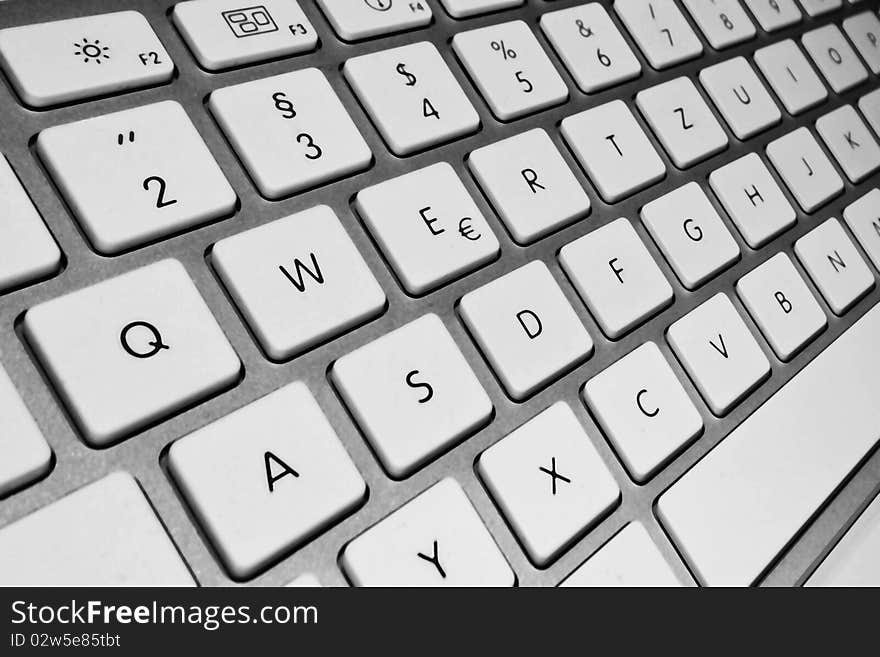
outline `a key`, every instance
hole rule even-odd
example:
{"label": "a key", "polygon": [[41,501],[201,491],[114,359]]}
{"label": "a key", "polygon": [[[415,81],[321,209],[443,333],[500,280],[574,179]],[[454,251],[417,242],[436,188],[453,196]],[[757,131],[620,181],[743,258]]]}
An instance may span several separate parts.
{"label": "a key", "polygon": [[448,163],[442,162],[367,188],[358,193],[355,200],[356,208],[407,291],[414,296],[424,294],[481,266],[496,258],[500,251],[499,242],[455,171]]}
{"label": "a key", "polygon": [[585,401],[632,477],[638,482],[645,482],[703,431],[703,422],[696,408],[655,343],[646,342],[588,381],[582,392]]}
{"label": "a key", "polygon": [[475,132],[480,126],[479,116],[435,46],[426,41],[348,59],[343,66],[343,73],[391,150],[396,154],[402,156]]}
{"label": "a key", "polygon": [[0,530],[0,580],[7,586],[35,587],[54,586],[71,587],[192,586],[196,583],[135,479],[127,473],[115,472],[72,493]]}
{"label": "a key", "polygon": [[314,67],[219,89],[210,94],[208,106],[250,174],[261,194],[270,199],[276,199],[345,177],[367,168],[373,159],[370,149],[323,73]]}
{"label": "a key", "polygon": [[747,418],[659,498],[656,508],[660,519],[700,582],[710,585],[750,585],[755,581],[848,477],[849,473],[871,452],[880,437],[880,407],[875,396],[880,384],[880,351],[875,347],[880,330],[880,305],[876,305]]}
{"label": "a key", "polygon": [[559,260],[564,270],[606,335],[613,339],[619,338],[670,304],[674,298],[671,286],[627,219],[620,218],[562,247],[559,253]]}
{"label": "a key", "polygon": [[828,304],[836,315],[842,315],[874,287],[874,278],[869,268],[844,230],[837,219],[832,217],[827,220],[795,242],[794,249],[797,256]]}
{"label": "a key", "polygon": [[664,69],[696,57],[703,53],[702,44],[685,19],[673,0],[615,0],[614,9],[653,68]]}
{"label": "a key", "polygon": [[740,249],[730,232],[700,186],[695,182],[691,182],[645,205],[640,212],[642,221],[681,281],[689,289],[695,289],[737,260],[740,255]]}
{"label": "a key", "polygon": [[807,128],[801,127],[769,143],[766,148],[766,153],[772,164],[800,206],[807,212],[813,212],[843,191],[844,186],[839,174]]}
{"label": "a key", "polygon": [[456,34],[451,41],[453,49],[494,114],[499,120],[508,121],[564,102],[568,97],[568,88],[525,22],[518,20]]}
{"label": "a key", "polygon": [[875,188],[845,208],[843,212],[844,218],[850,229],[877,269],[880,270],[880,189]]}
{"label": "a key", "polygon": [[738,139],[743,140],[753,136],[781,122],[781,113],[778,107],[749,64],[745,57],[737,57],[722,63],[702,69],[699,74],[700,82]]}
{"label": "a key", "polygon": [[36,143],[37,150],[96,250],[105,254],[115,254],[231,214],[236,205],[236,195],[183,108],[176,100],[157,103],[46,129],[39,133]]}
{"label": "a key", "polygon": [[670,326],[667,331],[667,340],[709,407],[716,416],[724,416],[742,399],[759,385],[770,373],[769,361],[729,299],[724,293],[718,293]]}
{"label": "a key", "polygon": [[637,93],[635,98],[637,106],[677,167],[686,168],[726,148],[728,144],[728,137],[690,79],[686,77],[680,77]]}
{"label": "a key", "polygon": [[311,51],[319,45],[317,33],[297,2],[286,0],[261,0],[261,5],[243,6],[240,0],[185,0],[174,5],[171,18],[200,65],[207,70],[216,71],[228,68]]}
{"label": "a key", "polygon": [[834,545],[830,553],[803,585],[809,587],[880,587],[880,563],[876,557],[880,550],[880,496],[875,495],[874,499],[847,530],[842,539]]}
{"label": "a key", "polygon": [[19,96],[27,105],[41,108],[103,95],[123,92],[169,81],[175,71],[173,62],[144,16],[134,11],[117,12],[34,24],[0,30],[0,63]]}
{"label": "a key", "polygon": [[519,6],[523,4],[525,0],[439,0],[446,11],[455,18],[463,18]]}
{"label": "a key", "polygon": [[706,38],[714,49],[720,50],[754,38],[757,30],[738,0],[712,0],[708,2],[704,0],[682,0],[691,16],[698,25]]}
{"label": "a key", "polygon": [[241,363],[182,265],[169,258],[35,306],[25,313],[23,327],[27,338],[90,446],[103,447],[233,384],[240,374]]}
{"label": "a key", "polygon": [[568,117],[561,121],[561,131],[567,143],[605,201],[616,202],[662,179],[666,173],[666,167],[624,101],[616,100]]}
{"label": "a key", "polygon": [[865,124],[851,105],[845,105],[817,119],[816,130],[851,182],[856,183],[861,182],[880,167],[880,147]]}
{"label": "a key", "polygon": [[867,80],[868,72],[838,27],[832,23],[823,27],[805,33],[801,38],[802,44],[832,89],[839,94]]}
{"label": "a key", "polygon": [[342,518],[362,501],[366,493],[366,485],[314,398],[303,383],[296,381],[241,408],[172,444],[168,456],[168,464],[173,477],[229,572],[238,580],[251,577],[315,534]]}
{"label": "a key", "polygon": [[749,9],[758,21],[762,29],[768,32],[773,32],[798,23],[802,20],[802,15],[794,0],[744,0]]}
{"label": "a key", "polygon": [[710,173],[709,182],[713,191],[749,246],[756,250],[795,224],[797,219],[795,211],[760,157],[755,153],[750,153]]}
{"label": "a key", "polygon": [[797,115],[825,101],[828,97],[828,92],[821,80],[793,40],[787,39],[755,51],[754,58],[758,67],[790,114]]}
{"label": "a key", "polygon": [[468,166],[517,243],[528,244],[588,214],[591,206],[589,198],[544,129],[537,128],[481,148],[470,153],[467,160]]}
{"label": "a key", "polygon": [[867,94],[859,99],[858,105],[860,110],[877,136],[880,137],[880,88]]}
{"label": "a key", "polygon": [[825,314],[786,254],[778,253],[737,281],[736,288],[739,297],[780,360],[788,361],[826,328],[827,322]]}
{"label": "a key", "polygon": [[0,498],[28,484],[45,475],[51,467],[52,452],[36,423],[9,378],[2,366],[0,366],[0,451],[3,455],[0,465]]}
{"label": "a key", "polygon": [[61,266],[61,252],[20,182],[4,156],[0,154],[0,247],[0,293],[55,273]]}
{"label": "a key", "polygon": [[336,32],[343,40],[352,41],[423,27],[431,23],[433,15],[428,0],[411,1],[394,3],[390,0],[368,0],[364,2],[351,2],[351,0],[318,0],[318,4],[321,8]]}
{"label": "a key", "polygon": [[275,361],[285,360],[373,318],[382,312],[386,305],[386,296],[333,211],[328,206],[320,206],[266,224],[220,241],[213,246],[211,255],[212,263],[265,351]]}
{"label": "a key", "polygon": [[355,586],[417,586],[421,587],[448,586],[452,587],[499,586],[514,586],[515,576],[458,482],[446,477],[350,542],[342,551],[341,562],[343,568]]}
{"label": "a key", "polygon": [[842,25],[844,30],[870,69],[875,74],[880,74],[880,18],[873,12],[867,11],[843,20]]}
{"label": "a key", "polygon": [[482,427],[490,420],[493,410],[492,403],[441,320],[435,314],[427,314],[336,360],[331,369],[331,377],[349,409],[390,475],[395,478],[403,478]]}
{"label": "a key", "polygon": [[843,0],[798,0],[803,8],[810,17],[816,17],[835,10],[842,6]]}
{"label": "a key", "polygon": [[593,341],[545,264],[539,261],[533,261],[465,295],[460,301],[459,310],[465,323],[509,395],[516,400],[523,400],[564,372],[588,357],[593,352]]}
{"label": "a key", "polygon": [[642,70],[641,65],[602,5],[597,2],[543,14],[540,19],[541,28],[581,90],[587,93],[594,93],[639,76]]}
{"label": "a key", "polygon": [[476,463],[479,474],[533,562],[540,567],[546,566],[587,529],[619,502],[620,494],[619,488],[570,407],[564,402],[556,402],[482,453]]}
{"label": "a key", "polygon": [[634,522],[629,524],[604,545],[559,585],[563,587],[676,587],[681,585],[679,580],[658,549],[641,523]]}

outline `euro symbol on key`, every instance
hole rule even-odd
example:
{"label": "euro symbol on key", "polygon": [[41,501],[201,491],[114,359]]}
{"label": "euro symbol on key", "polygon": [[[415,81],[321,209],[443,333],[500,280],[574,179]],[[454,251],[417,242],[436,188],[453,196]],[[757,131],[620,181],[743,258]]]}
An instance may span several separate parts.
{"label": "euro symbol on key", "polygon": [[[143,359],[151,358],[164,349],[170,349],[170,346],[163,343],[161,335],[156,327],[148,322],[140,321],[136,321],[128,324],[122,329],[120,336],[120,341],[123,348],[128,354],[136,358]],[[129,341],[129,334],[136,329],[144,329],[151,335],[152,339],[147,340],[145,344],[149,347],[149,349],[137,351]]]}
{"label": "euro symbol on key", "polygon": [[475,241],[480,240],[481,234],[476,232],[472,225],[472,219],[469,217],[463,217],[459,224],[459,231],[462,236],[471,241]]}

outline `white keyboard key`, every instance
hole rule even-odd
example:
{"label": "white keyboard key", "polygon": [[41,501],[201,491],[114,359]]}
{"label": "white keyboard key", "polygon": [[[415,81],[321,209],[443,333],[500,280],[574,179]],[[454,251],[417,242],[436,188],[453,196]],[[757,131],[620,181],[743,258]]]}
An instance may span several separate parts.
{"label": "white keyboard key", "polygon": [[880,147],[867,127],[851,105],[845,105],[817,119],[816,130],[851,182],[856,183],[861,182],[880,167]]}
{"label": "white keyboard key", "polygon": [[380,314],[386,306],[386,297],[334,212],[328,206],[320,206],[263,225],[220,241],[213,246],[211,258],[225,285],[267,354],[275,361],[285,360],[352,328]]}
{"label": "white keyboard key", "polygon": [[710,186],[750,247],[757,249],[795,224],[797,216],[795,211],[764,163],[756,153],[750,153],[714,171],[709,176]]}
{"label": "white keyboard key", "polygon": [[0,153],[0,293],[54,273],[60,268],[62,259],[60,250],[17,177],[4,156]]}
{"label": "white keyboard key", "polygon": [[52,452],[35,421],[16,390],[4,369],[0,365],[0,454],[4,455],[0,463],[0,498],[48,473],[51,466]]}
{"label": "white keyboard key", "polygon": [[433,43],[421,42],[348,59],[343,66],[344,75],[390,148],[397,155],[403,156],[472,133],[480,127],[480,118]]}
{"label": "white keyboard key", "polygon": [[835,10],[841,7],[843,3],[843,0],[798,0],[806,12],[811,17],[816,17]]}
{"label": "white keyboard key", "polygon": [[703,422],[696,408],[655,343],[646,342],[586,382],[582,394],[591,411],[633,478],[638,482],[645,482],[682,449],[703,431]]}
{"label": "white keyboard key", "polygon": [[230,214],[235,210],[236,195],[182,106],[174,100],[158,103],[49,128],[40,132],[36,142],[38,152],[96,250],[105,254],[114,254]]}
{"label": "white keyboard key", "polygon": [[592,340],[545,264],[539,261],[533,261],[465,295],[460,301],[459,310],[465,323],[509,395],[516,400],[523,400],[561,374],[589,356],[593,350]]}
{"label": "white keyboard key", "polygon": [[795,242],[794,249],[797,256],[828,304],[836,315],[842,315],[863,296],[874,287],[874,277],[860,254],[836,218],[830,218]]}
{"label": "white keyboard key", "polygon": [[674,587],[681,586],[679,579],[665,560],[641,523],[635,522],[627,525],[559,585],[563,587]]}
{"label": "white keyboard key", "polygon": [[251,577],[314,535],[340,519],[361,502],[366,494],[366,485],[314,398],[303,383],[296,381],[239,409],[172,444],[168,456],[170,471],[199,522],[230,573],[236,580]]}
{"label": "white keyboard key", "polygon": [[58,587],[193,586],[195,582],[135,479],[125,472],[116,472],[84,487],[0,530],[0,580],[5,586]]}
{"label": "white keyboard key", "polygon": [[843,191],[844,187],[843,181],[830,161],[807,128],[801,127],[769,143],[766,148],[766,154],[792,194],[805,212],[813,212]]}
{"label": "white keyboard key", "polygon": [[880,552],[880,496],[875,496],[873,500],[844,535],[805,583],[806,587],[880,587],[880,561],[877,557]]}
{"label": "white keyboard key", "polygon": [[210,94],[208,105],[262,195],[271,199],[276,199],[342,178],[367,168],[373,159],[370,149],[323,73],[314,67],[219,89]]}
{"label": "white keyboard key", "polygon": [[521,6],[525,0],[440,0],[443,6],[449,14],[455,18],[463,18],[513,7]]}
{"label": "white keyboard key", "polygon": [[874,74],[880,74],[880,18],[873,12],[867,11],[855,16],[851,16],[843,20],[842,25],[845,32],[869,67]]}
{"label": "white keyboard key", "polygon": [[372,37],[426,26],[430,24],[433,16],[429,2],[425,0],[410,0],[395,3],[391,0],[368,0],[364,2],[351,2],[351,0],[318,0],[318,4],[339,36],[345,41],[356,41]]}
{"label": "white keyboard key", "polygon": [[665,165],[635,119],[624,101],[616,100],[565,118],[561,123],[561,133],[605,201],[615,202],[662,179],[666,173]]}
{"label": "white keyboard key", "polygon": [[880,189],[875,188],[845,208],[843,212],[844,218],[850,229],[877,269],[880,270]]}
{"label": "white keyboard key", "polygon": [[740,255],[740,249],[730,232],[698,183],[691,182],[643,206],[640,214],[643,222],[678,277],[688,289],[695,289],[737,260]]}
{"label": "white keyboard key", "polygon": [[868,72],[838,27],[832,23],[823,27],[808,32],[803,35],[801,40],[808,53],[828,83],[835,92],[841,93],[864,82],[868,76]]}
{"label": "white keyboard key", "polygon": [[740,279],[736,285],[738,295],[778,357],[786,362],[828,326],[825,314],[786,254],[778,253]]}
{"label": "white keyboard key", "polygon": [[637,93],[635,98],[637,106],[677,167],[686,168],[726,148],[728,144],[728,137],[690,79],[686,77],[680,77]]}
{"label": "white keyboard key", "polygon": [[343,567],[355,586],[412,587],[443,586],[457,587],[496,586],[514,586],[514,574],[461,487],[454,479],[445,478],[360,535],[344,548],[340,559]]}
{"label": "white keyboard key", "polygon": [[173,62],[144,16],[134,10],[111,13],[28,25],[0,30],[0,63],[19,96],[28,106],[45,107],[167,82],[171,79],[174,71]]}
{"label": "white keyboard key", "polygon": [[588,214],[591,206],[588,196],[544,129],[534,129],[475,150],[468,156],[467,163],[472,173],[517,243],[528,244]]}
{"label": "white keyboard key", "polygon": [[479,267],[496,258],[500,250],[499,242],[455,171],[448,163],[442,162],[367,188],[357,194],[355,202],[358,211],[407,291],[414,295],[424,294]]}
{"label": "white keyboard key", "polygon": [[743,140],[761,132],[780,122],[782,117],[778,107],[745,58],[741,56],[701,70],[699,76],[702,85],[738,139]]}
{"label": "white keyboard key", "polygon": [[758,67],[790,114],[797,115],[825,101],[828,97],[828,92],[821,80],[794,41],[787,39],[755,51],[754,58]]}
{"label": "white keyboard key", "polygon": [[718,416],[722,416],[763,381],[770,373],[769,361],[729,299],[724,293],[718,293],[670,326],[667,332],[667,340],[713,413]]}
{"label": "white keyboard key", "polygon": [[492,403],[441,320],[435,314],[427,314],[336,360],[331,369],[331,376],[351,412],[388,472],[395,478],[403,478],[453,445],[472,434],[490,420],[493,410]]}
{"label": "white keyboard key", "polygon": [[874,131],[874,133],[880,137],[880,89],[878,89],[860,98],[858,104],[860,110]]}
{"label": "white keyboard key", "polygon": [[880,305],[876,305],[724,439],[658,499],[657,509],[660,519],[701,582],[710,585],[752,585],[869,452],[880,438],[880,407],[875,396],[880,385],[880,351],[875,347],[880,330]]}
{"label": "white keyboard key", "polygon": [[768,32],[773,32],[798,23],[802,20],[802,15],[794,0],[744,0],[746,4],[763,29]]}
{"label": "white keyboard key", "polygon": [[476,465],[481,477],[531,559],[539,567],[546,566],[590,526],[617,504],[620,498],[619,488],[570,407],[565,402],[556,402],[481,454]]}
{"label": "white keyboard key", "polygon": [[684,0],[682,1],[712,47],[718,50],[755,38],[756,28],[738,0]]}
{"label": "white keyboard key", "polygon": [[540,19],[541,28],[581,90],[587,93],[594,93],[639,76],[642,70],[641,65],[602,5],[597,2],[591,3],[543,14]]}
{"label": "white keyboard key", "polygon": [[304,573],[287,584],[286,587],[299,588],[318,588],[322,587],[319,579],[312,573]]}
{"label": "white keyboard key", "polygon": [[502,121],[508,121],[564,102],[568,97],[568,88],[527,24],[519,20],[458,33],[452,39],[453,49],[495,116]]}
{"label": "white keyboard key", "polygon": [[26,312],[23,325],[27,338],[90,445],[105,446],[233,384],[240,374],[241,363],[182,265],[169,258],[35,306]]}
{"label": "white keyboard key", "polygon": [[699,56],[703,51],[702,44],[678,8],[673,0],[651,0],[647,3],[643,0],[615,0],[614,9],[654,69],[663,69]]}
{"label": "white keyboard key", "polygon": [[673,299],[673,289],[627,219],[620,218],[562,247],[559,253],[559,260],[564,270],[606,335],[613,339],[620,337],[670,304]]}
{"label": "white keyboard key", "polygon": [[214,71],[314,50],[318,44],[318,34],[296,1],[284,0],[262,0],[261,5],[243,6],[240,0],[185,0],[174,5],[171,17],[196,59],[203,68]]}

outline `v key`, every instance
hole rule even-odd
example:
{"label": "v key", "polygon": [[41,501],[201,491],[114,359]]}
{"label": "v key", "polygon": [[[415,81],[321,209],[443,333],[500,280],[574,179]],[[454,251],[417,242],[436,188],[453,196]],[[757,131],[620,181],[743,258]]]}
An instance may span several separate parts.
{"label": "v key", "polygon": [[709,344],[720,354],[726,359],[728,359],[729,355],[725,344],[723,335],[719,332],[718,337],[719,344],[716,344],[713,340],[709,339]]}

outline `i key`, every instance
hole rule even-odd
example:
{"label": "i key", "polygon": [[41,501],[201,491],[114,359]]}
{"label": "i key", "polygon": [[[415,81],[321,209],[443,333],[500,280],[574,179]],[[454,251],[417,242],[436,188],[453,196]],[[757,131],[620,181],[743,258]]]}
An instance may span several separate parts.
{"label": "i key", "polygon": [[755,62],[789,113],[797,115],[816,105],[820,104],[828,98],[827,90],[816,72],[793,40],[787,39],[755,51],[754,58]]}

